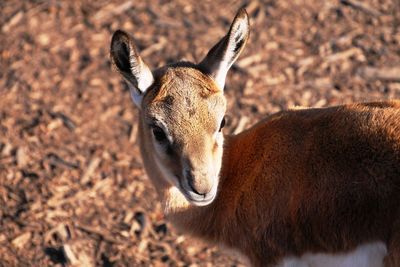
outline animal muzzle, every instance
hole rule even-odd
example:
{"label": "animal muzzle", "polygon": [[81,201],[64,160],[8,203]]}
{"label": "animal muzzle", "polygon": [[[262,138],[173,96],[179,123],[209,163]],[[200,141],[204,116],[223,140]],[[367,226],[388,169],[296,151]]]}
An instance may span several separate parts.
{"label": "animal muzzle", "polygon": [[210,192],[213,186],[213,180],[211,176],[210,178],[211,175],[206,172],[187,170],[185,173],[185,179],[187,179],[187,182],[190,188],[195,194],[204,196]]}

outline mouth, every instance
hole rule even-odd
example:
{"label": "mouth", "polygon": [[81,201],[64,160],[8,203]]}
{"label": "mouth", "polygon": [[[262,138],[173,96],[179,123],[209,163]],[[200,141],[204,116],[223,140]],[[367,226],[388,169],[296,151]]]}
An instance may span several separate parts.
{"label": "mouth", "polygon": [[184,178],[182,183],[182,179],[178,179],[179,183],[179,187],[178,187],[181,192],[189,202],[196,206],[206,206],[212,203],[215,198],[217,194],[217,184],[219,183],[215,183],[209,193],[204,194],[200,194],[193,190],[190,186],[186,179],[185,180]]}

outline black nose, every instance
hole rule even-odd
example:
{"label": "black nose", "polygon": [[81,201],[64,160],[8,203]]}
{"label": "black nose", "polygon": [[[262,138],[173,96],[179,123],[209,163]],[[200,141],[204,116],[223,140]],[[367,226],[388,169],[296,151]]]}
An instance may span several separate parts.
{"label": "black nose", "polygon": [[188,179],[188,184],[191,190],[195,193],[199,195],[203,195],[203,194],[197,191],[194,184],[194,177],[191,172],[187,171],[186,174],[186,179]]}
{"label": "black nose", "polygon": [[203,196],[209,192],[210,191],[210,187],[205,177],[196,177],[189,171],[187,171],[186,174],[186,179],[188,179],[188,184],[191,190],[195,193],[199,195]]}

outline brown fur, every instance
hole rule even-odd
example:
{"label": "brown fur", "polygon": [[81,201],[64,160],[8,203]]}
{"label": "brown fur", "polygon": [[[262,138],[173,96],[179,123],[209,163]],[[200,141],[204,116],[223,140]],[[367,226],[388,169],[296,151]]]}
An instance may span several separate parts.
{"label": "brown fur", "polygon": [[[293,109],[271,115],[248,130],[235,136],[228,136],[222,146],[222,136],[219,130],[226,106],[222,90],[226,72],[242,50],[248,37],[248,16],[242,8],[237,14],[227,35],[216,44],[200,64],[178,63],[166,66],[151,73],[134,48],[133,41],[125,32],[117,31],[113,36],[111,48],[112,61],[130,86],[135,102],[139,107],[139,142],[145,168],[159,195],[166,215],[179,229],[209,241],[235,248],[247,256],[254,266],[272,266],[287,256],[300,256],[306,253],[329,253],[348,252],[365,243],[379,241],[386,244],[388,252],[385,262],[385,267],[399,267],[400,261],[400,101],[364,103],[326,108]],[[154,130],[165,134],[163,141],[158,140]],[[185,183],[192,178],[192,192]]]}
{"label": "brown fur", "polygon": [[[213,203],[205,207],[188,206],[183,210],[177,202],[177,210],[167,214],[178,227],[195,235],[217,243],[221,243],[237,249],[247,255],[255,266],[268,266],[275,263],[287,254],[300,255],[306,252],[331,252],[348,251],[363,243],[381,240],[389,245],[389,254],[386,266],[398,266],[399,247],[400,159],[400,101],[365,104],[358,104],[321,109],[289,110],[273,115],[246,131],[236,136],[228,137],[225,144],[220,186],[217,198]],[[153,172],[155,167],[145,159],[145,164],[151,166]],[[142,142],[142,150],[147,151],[146,144]],[[162,198],[167,197],[165,192],[161,192]]]}

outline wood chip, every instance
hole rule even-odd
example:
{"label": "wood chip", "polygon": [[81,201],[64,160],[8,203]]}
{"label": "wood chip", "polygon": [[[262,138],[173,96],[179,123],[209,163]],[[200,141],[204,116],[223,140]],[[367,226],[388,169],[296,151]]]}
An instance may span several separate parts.
{"label": "wood chip", "polygon": [[347,5],[363,12],[369,15],[376,16],[380,16],[381,14],[378,10],[371,7],[366,3],[364,2],[353,0],[341,0],[340,2],[345,5]]}
{"label": "wood chip", "polygon": [[20,11],[14,15],[9,21],[2,26],[2,30],[3,32],[7,32],[10,31],[11,28],[16,25],[21,21],[24,16],[23,15],[23,11]]}
{"label": "wood chip", "polygon": [[96,157],[92,159],[91,160],[86,170],[81,179],[81,183],[83,184],[87,184],[89,182],[97,168],[100,164],[101,162],[101,158]]}
{"label": "wood chip", "polygon": [[384,67],[380,68],[372,67],[365,67],[363,68],[359,71],[361,76],[366,79],[371,80],[378,80],[394,82],[400,82],[400,66],[395,66],[397,67]]}
{"label": "wood chip", "polygon": [[12,243],[15,247],[19,249],[23,249],[28,242],[30,242],[30,241],[32,234],[31,232],[27,232],[20,235],[14,239],[13,239]]}
{"label": "wood chip", "polygon": [[325,62],[330,63],[336,62],[338,61],[345,60],[351,57],[355,57],[356,59],[360,61],[364,61],[366,60],[362,50],[360,48],[354,47],[347,50],[336,53],[331,55],[326,58]]}
{"label": "wood chip", "polygon": [[95,252],[95,248],[93,243],[94,242],[88,239],[80,239],[69,242],[63,246],[63,251],[68,263],[68,266],[73,267],[92,267],[96,266]]}
{"label": "wood chip", "polygon": [[25,148],[21,147],[20,146],[17,150],[16,155],[17,163],[20,168],[25,167],[29,162],[29,157],[26,152]]}

